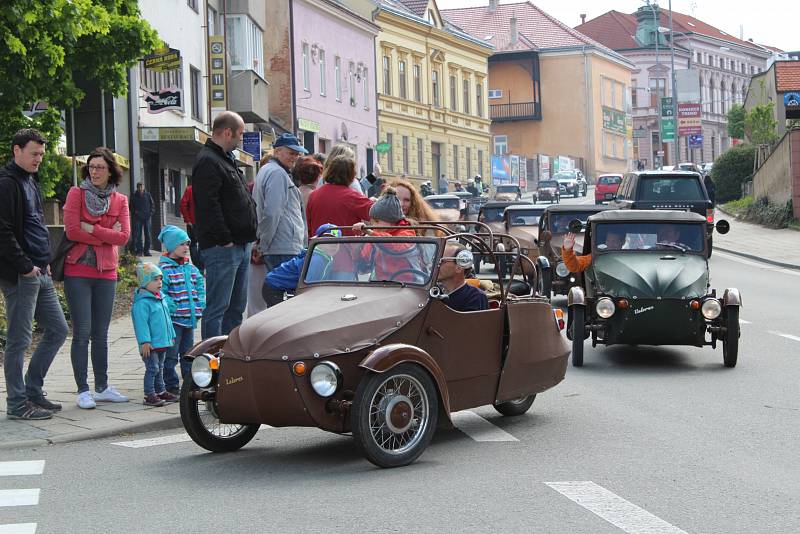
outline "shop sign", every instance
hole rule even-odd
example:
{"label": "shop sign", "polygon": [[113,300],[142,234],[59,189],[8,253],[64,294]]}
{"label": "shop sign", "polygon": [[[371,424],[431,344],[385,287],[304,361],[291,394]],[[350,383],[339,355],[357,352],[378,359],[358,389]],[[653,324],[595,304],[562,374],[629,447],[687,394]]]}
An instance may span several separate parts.
{"label": "shop sign", "polygon": [[386,153],[390,151],[391,149],[391,144],[387,142],[378,143],[375,147],[376,152],[380,154]]}
{"label": "shop sign", "polygon": [[147,112],[151,114],[156,114],[173,109],[183,109],[182,96],[182,90],[175,86],[151,92],[145,90],[145,101],[147,104]]}
{"label": "shop sign", "polygon": [[678,136],[702,135],[701,110],[701,105],[698,103],[678,103]]}
{"label": "shop sign", "polygon": [[224,36],[218,35],[208,36],[209,50],[209,85],[211,101],[211,107],[214,109],[227,109],[226,80],[225,51]]}
{"label": "shop sign", "polygon": [[[308,132],[317,133],[320,131],[320,125],[318,122],[307,119],[302,118],[298,118],[298,129]],[[344,138],[346,139],[346,135]]]}
{"label": "shop sign", "polygon": [[625,113],[614,109],[602,106],[603,128],[604,129],[625,135],[627,133]]}
{"label": "shop sign", "polygon": [[144,57],[144,65],[146,69],[157,72],[164,72],[174,70],[180,68],[181,62],[181,58],[179,50],[168,48],[164,48],[158,50],[153,54]]}

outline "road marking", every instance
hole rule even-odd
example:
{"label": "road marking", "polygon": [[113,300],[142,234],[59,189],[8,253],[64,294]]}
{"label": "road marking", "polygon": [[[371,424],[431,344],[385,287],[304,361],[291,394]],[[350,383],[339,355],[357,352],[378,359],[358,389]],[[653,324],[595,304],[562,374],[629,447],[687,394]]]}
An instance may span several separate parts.
{"label": "road marking", "polygon": [[742,325],[747,324],[751,324],[751,322],[740,318],[739,321],[740,324]]}
{"label": "road marking", "polygon": [[769,270],[783,274],[798,276],[800,276],[800,271],[786,268],[768,263],[763,263],[753,260],[747,259],[728,253],[714,249],[714,256],[718,255],[726,259],[746,265],[762,269]]}
{"label": "road marking", "polygon": [[544,482],[551,488],[610,523],[627,533],[636,534],[642,533],[653,534],[669,533],[674,534],[687,534],[683,530],[663,520],[608,490],[590,481],[565,481],[563,482]]}
{"label": "road marking", "polygon": [[469,410],[466,410],[450,414],[452,421],[455,426],[474,440],[480,442],[492,442],[519,441],[514,436],[497,427],[493,424],[482,417]]}
{"label": "road marking", "polygon": [[0,507],[37,505],[39,500],[39,495],[40,489],[37,488],[33,489],[0,490]]}
{"label": "road marking", "polygon": [[789,334],[782,333],[777,331],[768,331],[768,333],[796,341],[800,341],[800,337]]}
{"label": "road marking", "polygon": [[0,534],[35,534],[37,526],[37,523],[25,523],[23,524],[14,524],[0,525]]}
{"label": "road marking", "polygon": [[42,474],[45,464],[45,460],[39,461],[16,461],[0,462],[0,476],[15,476],[38,475]]}
{"label": "road marking", "polygon": [[[110,443],[113,445],[130,448],[140,448],[164,445],[191,441],[191,437],[185,432],[179,434],[142,439],[118,442]],[[259,430],[267,429],[272,427],[268,425],[261,425]]]}

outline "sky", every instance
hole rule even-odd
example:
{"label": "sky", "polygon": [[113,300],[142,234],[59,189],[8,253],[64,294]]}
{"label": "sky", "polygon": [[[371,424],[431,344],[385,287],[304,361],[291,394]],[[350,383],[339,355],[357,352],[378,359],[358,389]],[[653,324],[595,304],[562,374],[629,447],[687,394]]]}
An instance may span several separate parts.
{"label": "sky", "polygon": [[[694,17],[737,37],[740,37],[740,26],[743,26],[744,40],[750,38],[759,43],[777,47],[787,51],[800,50],[800,19],[797,15],[797,0],[761,0],[755,4],[734,2],[727,0],[672,0],[672,6],[674,10]],[[571,27],[581,24],[580,14],[585,12],[587,21],[611,10],[632,13],[645,4],[643,0],[530,0],[538,7],[550,15]],[[449,9],[463,7],[486,6],[490,0],[437,0],[437,4],[440,9]],[[518,2],[522,0],[500,0],[501,4]],[[661,6],[666,12],[668,0],[662,0]]]}

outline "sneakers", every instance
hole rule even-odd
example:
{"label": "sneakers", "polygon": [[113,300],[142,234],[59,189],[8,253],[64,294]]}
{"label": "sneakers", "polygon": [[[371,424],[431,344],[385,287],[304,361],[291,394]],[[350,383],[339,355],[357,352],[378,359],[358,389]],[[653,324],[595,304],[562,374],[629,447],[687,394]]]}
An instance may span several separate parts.
{"label": "sneakers", "polygon": [[157,395],[158,397],[167,403],[177,402],[178,398],[178,397],[172,393],[168,391],[165,391]]}
{"label": "sneakers", "polygon": [[166,391],[170,393],[176,397],[176,398],[180,396],[180,389],[178,388],[167,388],[167,390]]}
{"label": "sneakers", "polygon": [[98,393],[94,393],[94,400],[96,401],[118,403],[128,402],[129,398],[125,396],[120,393],[112,386],[108,386],[103,392]]}
{"label": "sneakers", "polygon": [[143,403],[145,406],[149,406],[158,407],[163,406],[167,403],[155,393],[150,395],[145,395]]}
{"label": "sneakers", "polygon": [[78,394],[77,403],[78,407],[84,409],[94,409],[96,406],[96,404],[91,391],[85,391]]}
{"label": "sneakers", "polygon": [[7,418],[14,420],[45,420],[50,419],[54,416],[51,411],[39,407],[30,401],[26,401],[24,405],[16,410],[7,411]]}
{"label": "sneakers", "polygon": [[48,401],[45,397],[41,397],[41,398],[31,401],[34,405],[42,409],[47,410],[51,412],[57,412],[62,410],[62,406],[61,404]]}

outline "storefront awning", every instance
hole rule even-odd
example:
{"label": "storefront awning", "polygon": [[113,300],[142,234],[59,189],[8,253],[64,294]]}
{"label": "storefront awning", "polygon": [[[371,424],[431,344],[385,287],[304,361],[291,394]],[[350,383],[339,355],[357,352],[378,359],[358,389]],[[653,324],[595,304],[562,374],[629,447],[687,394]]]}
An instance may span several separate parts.
{"label": "storefront awning", "polygon": [[[190,126],[186,127],[139,127],[139,139],[141,143],[160,143],[162,147],[179,153],[186,156],[195,156],[210,137],[208,133],[196,127]],[[252,167],[254,163],[253,156],[239,149],[237,160],[239,166]]]}

